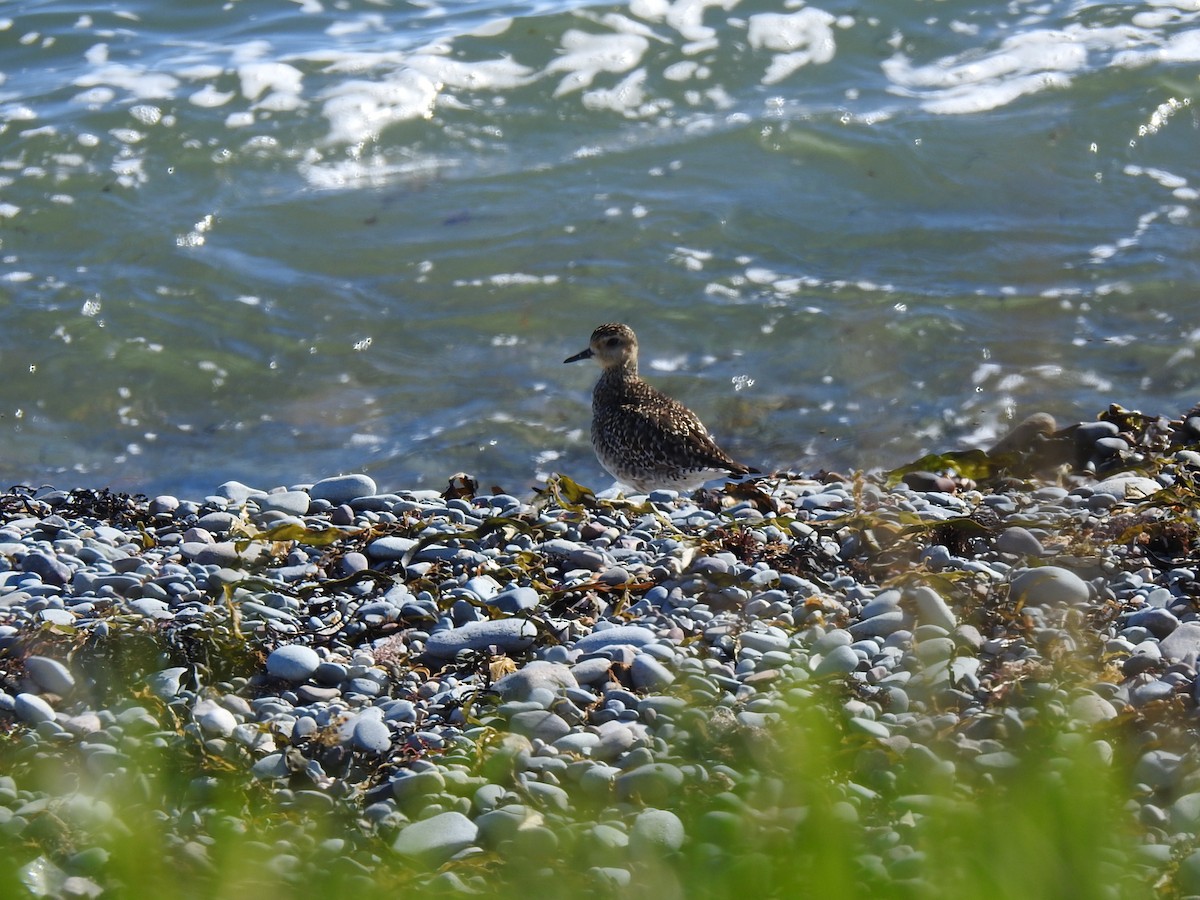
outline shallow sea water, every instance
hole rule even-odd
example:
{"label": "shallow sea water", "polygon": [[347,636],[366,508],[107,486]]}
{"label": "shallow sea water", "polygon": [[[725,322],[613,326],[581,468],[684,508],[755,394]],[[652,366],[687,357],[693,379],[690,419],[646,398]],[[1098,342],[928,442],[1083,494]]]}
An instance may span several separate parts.
{"label": "shallow sea water", "polygon": [[351,470],[371,473],[383,489],[439,485],[460,469],[519,494],[552,470],[607,487],[586,439],[594,365],[562,366],[600,322],[623,319],[639,331],[644,375],[694,408],[733,455],[765,470],[896,466],[926,451],[985,443],[1014,420],[1042,409],[1067,422],[1088,419],[1111,402],[1174,415],[1199,400],[1200,5],[1193,0],[1142,4],[903,2],[832,3],[635,0],[629,3],[390,3],[302,0],[181,9],[147,2],[114,3],[90,12],[60,1],[0,7],[0,481],[203,495],[228,478],[267,488]]}

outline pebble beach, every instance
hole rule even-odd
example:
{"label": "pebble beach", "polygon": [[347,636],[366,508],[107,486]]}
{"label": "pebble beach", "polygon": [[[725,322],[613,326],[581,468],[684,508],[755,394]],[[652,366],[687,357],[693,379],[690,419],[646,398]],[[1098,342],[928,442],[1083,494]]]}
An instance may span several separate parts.
{"label": "pebble beach", "polygon": [[[205,498],[141,497],[96,490],[14,488],[0,496],[0,836],[7,896],[136,896],[172,883],[178,896],[230,896],[253,885],[298,895],[374,896],[404,889],[493,896],[536,890],[543,896],[798,895],[799,878],[864,896],[997,896],[982,868],[955,881],[939,854],[975,812],[1012,812],[1021,790],[1041,794],[1068,832],[1073,815],[1101,824],[1103,839],[1086,863],[1066,858],[1081,896],[1181,896],[1200,893],[1200,767],[1194,748],[1200,623],[1194,541],[1200,419],[1144,416],[1115,408],[1088,423],[1038,438],[1036,453],[966,455],[889,474],[783,473],[694,495],[597,493],[559,476],[522,498],[454,475],[443,490],[384,491],[364,474],[283,487],[223,483]],[[985,855],[1006,867],[1001,822]],[[1045,446],[1070,449],[1046,469]],[[1053,854],[1076,852],[1067,833]],[[1016,864],[1004,879],[1024,891]]]}

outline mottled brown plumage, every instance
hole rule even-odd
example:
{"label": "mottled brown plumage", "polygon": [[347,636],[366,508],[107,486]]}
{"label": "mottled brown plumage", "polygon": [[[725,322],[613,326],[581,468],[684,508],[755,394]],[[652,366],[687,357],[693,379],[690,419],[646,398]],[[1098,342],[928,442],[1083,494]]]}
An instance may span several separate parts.
{"label": "mottled brown plumage", "polygon": [[690,491],[710,480],[728,475],[740,475],[755,471],[733,460],[717,446],[697,416],[685,406],[646,383],[638,376],[638,343],[634,331],[622,323],[603,324],[593,332],[587,349],[563,361],[567,363],[594,357],[603,369],[594,389],[591,440],[600,464],[618,481],[644,493],[659,488]]}

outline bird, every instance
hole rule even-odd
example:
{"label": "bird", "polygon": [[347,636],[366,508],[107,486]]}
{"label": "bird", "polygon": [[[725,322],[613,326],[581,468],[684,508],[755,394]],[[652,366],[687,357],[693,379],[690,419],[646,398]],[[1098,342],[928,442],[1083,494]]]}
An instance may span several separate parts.
{"label": "bird", "polygon": [[754,473],[759,471],[734,460],[718,446],[694,412],[641,379],[638,374],[638,340],[632,328],[622,323],[606,323],[594,329],[586,349],[564,360],[564,364],[594,358],[603,369],[593,391],[591,441],[600,465],[619,482],[645,494],[658,488],[689,492],[716,478]]}

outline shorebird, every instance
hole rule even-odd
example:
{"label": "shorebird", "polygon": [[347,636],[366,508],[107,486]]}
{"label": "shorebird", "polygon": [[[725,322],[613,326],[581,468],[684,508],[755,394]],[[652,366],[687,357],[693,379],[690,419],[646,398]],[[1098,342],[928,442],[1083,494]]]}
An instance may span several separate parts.
{"label": "shorebird", "polygon": [[662,488],[690,492],[710,480],[730,475],[741,475],[758,471],[731,459],[714,441],[698,417],[691,410],[641,379],[638,374],[638,343],[635,333],[627,324],[611,323],[599,326],[591,335],[588,348],[564,360],[564,364],[594,357],[603,369],[593,391],[591,441],[600,464],[619,482],[643,493]]}

